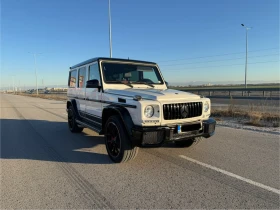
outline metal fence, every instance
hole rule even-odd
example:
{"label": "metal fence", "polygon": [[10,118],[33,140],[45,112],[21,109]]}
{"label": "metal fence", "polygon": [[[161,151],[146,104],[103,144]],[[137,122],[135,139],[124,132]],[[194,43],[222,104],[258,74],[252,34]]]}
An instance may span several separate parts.
{"label": "metal fence", "polygon": [[210,96],[236,96],[249,97],[253,96],[266,97],[274,97],[279,98],[280,88],[246,88],[248,89],[242,88],[193,88],[187,89],[189,88],[183,89],[180,88],[179,90],[193,93],[201,95]]}

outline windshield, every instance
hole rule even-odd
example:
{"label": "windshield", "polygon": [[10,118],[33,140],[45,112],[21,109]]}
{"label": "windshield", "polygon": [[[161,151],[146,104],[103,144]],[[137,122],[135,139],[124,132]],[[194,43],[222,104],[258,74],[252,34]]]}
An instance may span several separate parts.
{"label": "windshield", "polygon": [[115,63],[108,63],[104,62],[103,61],[102,66],[103,75],[105,83],[114,83],[112,84],[123,83],[125,84],[129,83],[134,84],[132,83],[139,84],[163,84],[163,81],[158,70],[156,66],[149,66],[143,65],[143,66],[135,64]]}

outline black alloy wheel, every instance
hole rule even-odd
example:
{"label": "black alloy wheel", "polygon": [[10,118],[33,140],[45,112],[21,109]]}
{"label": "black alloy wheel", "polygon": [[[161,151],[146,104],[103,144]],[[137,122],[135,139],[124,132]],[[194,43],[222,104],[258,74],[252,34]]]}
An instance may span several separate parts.
{"label": "black alloy wheel", "polygon": [[79,133],[83,131],[83,127],[79,127],[77,123],[76,122],[76,117],[72,106],[71,105],[68,109],[68,126],[70,131],[74,133]]}
{"label": "black alloy wheel", "polygon": [[113,122],[109,122],[107,126],[107,130],[106,139],[108,147],[108,152],[109,152],[111,156],[116,157],[119,155],[121,150],[120,137],[119,131],[115,123]]}
{"label": "black alloy wheel", "polygon": [[105,143],[107,151],[108,154],[111,160],[116,163],[126,162],[135,158],[138,152],[138,147],[135,146],[131,141],[124,125],[123,122],[119,116],[113,115],[107,120],[105,127]]}

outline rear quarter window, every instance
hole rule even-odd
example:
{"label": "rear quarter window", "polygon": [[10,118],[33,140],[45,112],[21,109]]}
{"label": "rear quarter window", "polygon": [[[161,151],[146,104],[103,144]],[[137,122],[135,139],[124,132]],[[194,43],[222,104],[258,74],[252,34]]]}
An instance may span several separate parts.
{"label": "rear quarter window", "polygon": [[86,67],[83,67],[79,69],[79,78],[78,87],[80,88],[84,88],[85,87],[86,77]]}
{"label": "rear quarter window", "polygon": [[74,70],[70,72],[69,75],[69,79],[68,86],[71,88],[75,88],[76,87],[77,75],[77,70]]}

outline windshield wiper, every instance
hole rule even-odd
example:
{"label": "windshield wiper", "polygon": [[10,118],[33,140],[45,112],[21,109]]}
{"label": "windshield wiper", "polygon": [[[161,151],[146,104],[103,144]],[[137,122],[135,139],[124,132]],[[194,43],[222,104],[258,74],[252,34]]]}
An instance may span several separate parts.
{"label": "windshield wiper", "polygon": [[151,87],[156,87],[152,84],[147,82],[133,82],[136,84],[143,84],[147,85]]}
{"label": "windshield wiper", "polygon": [[122,84],[126,85],[133,88],[133,85],[130,83],[124,83],[120,81],[113,81],[108,83]]}

